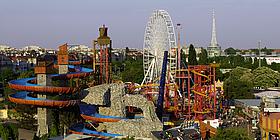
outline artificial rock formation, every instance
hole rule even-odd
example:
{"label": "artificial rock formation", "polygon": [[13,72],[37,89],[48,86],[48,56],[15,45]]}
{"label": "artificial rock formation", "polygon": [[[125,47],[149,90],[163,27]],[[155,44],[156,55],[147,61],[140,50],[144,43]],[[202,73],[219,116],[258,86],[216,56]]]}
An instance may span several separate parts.
{"label": "artificial rock formation", "polygon": [[107,105],[106,100],[107,100],[106,97],[106,92],[107,94],[110,86],[109,84],[102,84],[104,85],[99,85],[92,87],[89,88],[82,91],[82,94],[87,96],[82,100],[82,101],[86,103],[96,105],[105,106]]}
{"label": "artificial rock formation", "polygon": [[84,92],[89,92],[87,93],[88,95],[81,101],[88,103],[88,104],[99,105],[99,114],[103,115],[114,116],[125,117],[125,106],[123,105],[123,101],[122,97],[125,95],[124,86],[121,86],[117,84],[104,84],[102,85],[95,86],[85,90]]}
{"label": "artificial rock formation", "polygon": [[155,108],[152,102],[147,100],[146,98],[141,95],[126,95],[123,97],[124,99],[125,106],[131,106],[136,107],[142,109],[143,113],[143,118],[136,119],[122,120],[118,122],[112,123],[106,122],[108,123],[104,123],[108,132],[131,136],[142,137],[151,137],[151,132],[154,131],[162,131],[163,127],[162,123],[160,121],[156,115],[155,110]]}
{"label": "artificial rock formation", "polygon": [[131,95],[125,94],[124,84],[106,84],[92,87],[84,91],[89,93],[82,101],[87,102],[85,103],[96,105],[101,105],[99,108],[99,113],[103,115],[126,117],[125,110],[125,106],[131,106],[139,108],[143,111],[143,118],[121,120],[117,122],[107,122],[100,124],[97,130],[106,130],[111,133],[117,133],[117,134],[140,137],[151,137],[151,131],[160,131],[164,128],[162,124],[156,115],[154,106],[152,102],[147,100],[146,98],[141,95]]}

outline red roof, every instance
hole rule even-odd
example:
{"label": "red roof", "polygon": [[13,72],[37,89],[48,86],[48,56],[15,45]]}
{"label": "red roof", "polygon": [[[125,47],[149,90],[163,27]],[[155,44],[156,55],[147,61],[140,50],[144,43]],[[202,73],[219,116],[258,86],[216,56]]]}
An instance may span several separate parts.
{"label": "red roof", "polygon": [[273,52],[280,53],[280,49],[276,49],[271,52]]}

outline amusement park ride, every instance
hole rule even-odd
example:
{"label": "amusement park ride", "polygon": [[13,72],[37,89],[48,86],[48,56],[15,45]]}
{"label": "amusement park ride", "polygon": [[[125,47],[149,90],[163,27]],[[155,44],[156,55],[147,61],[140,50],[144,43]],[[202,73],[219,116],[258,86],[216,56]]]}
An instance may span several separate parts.
{"label": "amusement park ride", "polygon": [[215,76],[215,69],[218,65],[217,64],[203,65],[186,65],[182,59],[181,61],[180,34],[180,24],[177,24],[178,30],[178,43],[176,46],[176,39],[173,24],[171,18],[167,12],[163,10],[158,10],[153,13],[147,25],[145,33],[143,49],[143,54],[144,79],[140,86],[136,86],[144,89],[143,92],[150,100],[158,96],[159,87],[159,81],[161,74],[162,66],[164,57],[163,56],[165,50],[169,50],[168,57],[167,70],[164,97],[164,107],[165,113],[172,112],[176,119],[183,118],[190,120],[197,120],[201,121],[207,119],[216,119],[216,107],[217,101],[216,97]]}
{"label": "amusement park ride", "polygon": [[[129,86],[130,90],[141,89],[140,93],[156,104],[157,108],[157,114],[164,125],[171,121],[171,125],[174,126],[181,120],[193,120],[201,122],[204,120],[215,119],[219,117],[216,115],[218,102],[215,83],[215,69],[218,65],[217,64],[203,65],[188,65],[184,63],[185,61],[181,60],[180,31],[181,26],[177,23],[178,35],[177,45],[174,28],[171,18],[167,12],[163,10],[157,10],[152,15],[146,27],[144,39],[143,52],[143,59],[144,79],[140,86]],[[37,111],[45,116],[38,116],[38,123],[40,123],[38,127],[38,133],[45,134],[47,133],[48,118],[47,107],[56,107],[60,108],[72,106],[79,104],[81,100],[60,100],[62,101],[48,99],[49,95],[62,94],[74,94],[79,91],[79,87],[69,87],[63,86],[57,87],[53,86],[48,82],[52,79],[56,79],[63,80],[75,78],[84,78],[91,75],[95,76],[95,81],[94,85],[108,84],[112,82],[111,69],[111,56],[112,42],[107,35],[107,28],[104,26],[99,29],[100,34],[97,40],[93,40],[93,69],[78,67],[78,62],[68,60],[67,44],[60,46],[58,54],[58,66],[51,61],[39,60],[35,70],[37,77],[33,78],[18,79],[8,82],[11,88],[24,91],[9,96],[9,100],[15,103],[41,106]],[[82,114],[85,120],[95,120],[109,122],[119,121],[119,118],[102,117],[93,116]],[[94,131],[85,130],[80,126],[72,128],[72,132],[81,131],[80,133],[90,132],[93,135],[118,136],[112,134],[102,133]],[[59,67],[59,74],[51,74],[53,69]],[[38,94],[38,98],[32,97],[30,93]]]}

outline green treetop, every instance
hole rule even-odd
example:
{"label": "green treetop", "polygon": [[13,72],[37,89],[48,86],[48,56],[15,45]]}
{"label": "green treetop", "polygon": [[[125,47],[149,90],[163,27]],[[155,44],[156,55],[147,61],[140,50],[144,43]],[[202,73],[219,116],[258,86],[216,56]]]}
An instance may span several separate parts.
{"label": "green treetop", "polygon": [[253,80],[254,86],[259,87],[266,88],[279,86],[280,78],[280,74],[271,69],[267,67],[260,67],[256,69],[253,72]]}
{"label": "green treetop", "polygon": [[253,76],[249,69],[244,68],[240,67],[236,67],[230,72],[230,76],[225,80],[224,85],[224,90],[225,96],[231,99],[242,98],[252,98],[253,96],[253,94],[251,92],[252,88],[253,90],[253,85],[252,78]]}
{"label": "green treetop", "polygon": [[196,57],[196,52],[194,46],[191,44],[189,48],[188,63],[190,65],[197,65],[198,63]]}
{"label": "green treetop", "polygon": [[210,139],[212,140],[252,140],[252,137],[248,136],[247,131],[245,128],[227,128],[225,129],[219,129],[217,135],[214,137]]}
{"label": "green treetop", "polygon": [[206,49],[203,49],[202,47],[201,53],[199,55],[199,59],[198,64],[203,65],[209,64],[208,63],[208,57]]}
{"label": "green treetop", "polygon": [[224,50],[224,52],[228,55],[236,55],[236,51],[237,52],[234,48],[231,47]]}

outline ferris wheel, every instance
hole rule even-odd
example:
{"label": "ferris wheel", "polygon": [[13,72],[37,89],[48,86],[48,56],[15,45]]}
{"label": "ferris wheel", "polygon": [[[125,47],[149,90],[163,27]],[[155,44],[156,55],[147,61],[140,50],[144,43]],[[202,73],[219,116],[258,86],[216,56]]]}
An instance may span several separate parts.
{"label": "ferris wheel", "polygon": [[141,85],[149,83],[155,83],[160,80],[159,79],[161,73],[163,57],[164,51],[169,51],[169,59],[168,68],[170,72],[170,76],[174,78],[176,68],[177,60],[177,50],[176,39],[175,35],[174,28],[170,15],[164,10],[155,10],[149,20],[145,30],[143,49],[143,62],[144,74],[144,78],[141,84]]}

